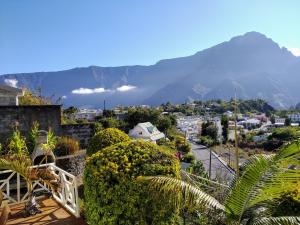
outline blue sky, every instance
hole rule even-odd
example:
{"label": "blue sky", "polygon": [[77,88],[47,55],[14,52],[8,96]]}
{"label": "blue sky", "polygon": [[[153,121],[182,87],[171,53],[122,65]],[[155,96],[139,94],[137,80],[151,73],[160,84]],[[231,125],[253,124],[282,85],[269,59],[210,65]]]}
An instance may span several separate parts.
{"label": "blue sky", "polygon": [[132,65],[136,64],[147,65],[153,64],[161,59],[190,55],[241,34],[251,31],[257,31],[263,33],[283,46],[300,49],[300,31],[299,27],[300,15],[300,1],[296,0],[283,1],[269,0],[184,0],[45,0],[0,0],[0,74],[23,72],[54,71],[92,65],[109,66]]}

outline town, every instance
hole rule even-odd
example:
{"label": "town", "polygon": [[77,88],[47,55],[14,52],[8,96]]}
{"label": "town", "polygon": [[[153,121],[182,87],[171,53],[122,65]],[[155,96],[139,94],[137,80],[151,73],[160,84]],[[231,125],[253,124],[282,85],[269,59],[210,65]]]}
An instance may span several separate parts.
{"label": "town", "polygon": [[[68,107],[54,104],[45,97],[39,96],[30,90],[1,85],[0,90],[0,128],[2,154],[11,154],[11,152],[28,155],[32,161],[32,165],[49,165],[49,171],[53,171],[54,180],[69,179],[74,181],[54,195],[55,199],[66,208],[65,214],[71,213],[76,219],[80,214],[79,200],[83,197],[79,190],[83,187],[86,156],[90,156],[111,143],[124,142],[134,139],[154,143],[154,145],[169,149],[179,161],[182,169],[223,185],[227,185],[232,182],[238,170],[242,168],[249,158],[258,153],[275,153],[286,143],[300,136],[300,112],[295,109],[288,111],[276,110],[263,100],[232,100],[227,102],[219,100],[213,101],[176,104],[167,103],[157,107],[152,107],[145,105],[126,107],[119,106],[113,109],[99,109]],[[5,197],[18,203],[30,192],[23,192],[22,181],[10,176],[5,180],[1,180],[9,189],[18,181],[17,195],[12,194],[13,190],[2,193]],[[39,211],[32,198],[25,212],[29,215],[36,215]],[[43,191],[51,191],[41,178],[39,186],[32,189],[37,193]],[[66,192],[67,196],[62,196],[62,192]],[[227,110],[229,105],[233,110]]]}

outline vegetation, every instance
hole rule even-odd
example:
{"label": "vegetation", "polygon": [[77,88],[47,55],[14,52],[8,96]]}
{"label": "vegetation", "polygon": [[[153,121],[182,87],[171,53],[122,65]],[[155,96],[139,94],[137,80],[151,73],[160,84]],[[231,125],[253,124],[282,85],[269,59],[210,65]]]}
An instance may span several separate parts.
{"label": "vegetation", "polygon": [[190,163],[194,163],[195,159],[195,157],[192,153],[188,153],[184,155],[182,159],[183,162]]}
{"label": "vegetation", "polygon": [[38,134],[39,128],[40,127],[39,123],[35,121],[32,125],[27,141],[27,145],[29,153],[30,154],[32,153],[36,144],[36,139]]}
{"label": "vegetation", "polygon": [[55,147],[55,154],[58,156],[72,155],[76,154],[79,150],[80,149],[79,142],[76,140],[70,137],[59,137]]}
{"label": "vegetation", "polygon": [[[234,111],[234,101],[232,98],[230,101],[218,100],[198,101],[194,101],[193,104],[182,104],[174,105],[170,103],[162,104],[161,107],[164,111],[169,112],[179,112],[185,115],[204,115],[208,112],[212,114],[222,114],[227,111]],[[268,115],[275,112],[274,108],[265,101],[261,99],[251,99],[249,100],[237,100],[238,108],[238,113],[250,113],[248,112],[257,113],[265,113]]]}
{"label": "vegetation", "polygon": [[203,122],[202,127],[201,134],[199,138],[199,143],[204,145],[206,146],[210,146],[214,145],[218,143],[218,129],[214,123],[215,122],[208,121],[207,122]]}
{"label": "vegetation", "polygon": [[223,140],[222,140],[224,144],[226,144],[228,140],[228,135],[229,131],[228,126],[229,128],[229,119],[226,115],[222,115],[221,120],[222,130],[222,134]]}
{"label": "vegetation", "polygon": [[190,145],[185,138],[185,137],[178,135],[176,136],[175,137],[175,146],[178,151],[183,153],[186,154],[184,153],[189,153],[191,151],[191,147]]}
{"label": "vegetation", "polygon": [[14,154],[20,156],[24,155],[28,155],[28,149],[27,151],[26,141],[25,137],[22,136],[20,132],[16,127],[11,137],[8,144],[8,150],[9,154]]}
{"label": "vegetation", "polygon": [[85,200],[86,217],[89,224],[106,224],[104,225],[114,224],[176,224],[177,216],[175,208],[171,206],[169,200],[162,197],[153,197],[150,193],[149,187],[143,182],[136,179],[140,176],[150,176],[161,175],[177,177],[179,167],[178,162],[174,156],[158,146],[151,143],[140,140],[138,141],[130,141],[124,142],[102,149],[87,159],[84,176]]}
{"label": "vegetation", "polygon": [[52,102],[51,98],[48,98],[41,96],[41,91],[39,91],[39,94],[36,94],[34,93],[30,90],[26,88],[25,90],[24,88],[24,95],[19,97],[19,104],[22,105],[48,105],[52,104]]}
{"label": "vegetation", "polygon": [[90,156],[95,153],[101,150],[106,147],[122,142],[125,142],[130,140],[129,136],[127,134],[120,130],[115,128],[108,128],[104,130],[103,130],[96,134],[90,139],[87,149],[87,155]]}
{"label": "vegetation", "polygon": [[193,174],[204,178],[208,178],[208,174],[207,174],[202,162],[200,161],[196,161],[192,162],[192,163],[188,169],[189,172]]}
{"label": "vegetation", "polygon": [[[300,169],[289,169],[290,165],[300,166],[300,151],[298,141],[294,141],[292,144],[285,146],[275,155],[256,155],[251,157],[244,165],[241,169],[240,176],[235,179],[229,186],[223,199],[206,192],[201,183],[195,181],[191,182],[168,177],[159,176],[146,178],[150,183],[150,187],[153,187],[161,193],[167,194],[174,202],[183,202],[195,209],[195,205],[205,207],[206,215],[209,219],[210,224],[253,224],[257,225],[264,224],[300,224],[300,214],[288,215],[279,213],[275,215],[274,205],[281,199],[283,194],[287,192],[293,192],[299,189]],[[212,185],[216,186],[215,181]],[[204,182],[212,182],[208,180]]]}

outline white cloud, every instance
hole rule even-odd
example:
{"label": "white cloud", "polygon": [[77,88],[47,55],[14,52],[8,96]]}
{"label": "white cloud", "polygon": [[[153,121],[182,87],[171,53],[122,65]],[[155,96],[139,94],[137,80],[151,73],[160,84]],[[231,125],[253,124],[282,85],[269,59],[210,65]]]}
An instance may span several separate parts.
{"label": "white cloud", "polygon": [[115,90],[122,92],[124,92],[132,90],[138,88],[136,86],[128,85],[124,85],[119,87]]}
{"label": "white cloud", "polygon": [[292,54],[296,56],[300,56],[300,49],[296,48],[288,48],[288,49]]}
{"label": "white cloud", "polygon": [[17,83],[19,82],[15,79],[4,79],[5,84],[9,86],[17,88]]}
{"label": "white cloud", "polygon": [[112,93],[116,91],[121,92],[125,92],[130,91],[137,88],[136,86],[130,85],[123,85],[119,87],[118,87],[115,89],[107,89],[100,87],[102,88],[93,88],[95,89],[87,88],[80,88],[72,90],[72,94],[86,95],[100,93],[110,92]]}
{"label": "white cloud", "polygon": [[101,87],[102,88],[96,88],[92,89],[88,88],[81,88],[72,90],[72,93],[75,94],[85,95],[89,94],[102,93],[110,91],[108,90],[107,90]]}
{"label": "white cloud", "polygon": [[60,97],[63,99],[67,99],[67,96],[63,95],[65,96]]}

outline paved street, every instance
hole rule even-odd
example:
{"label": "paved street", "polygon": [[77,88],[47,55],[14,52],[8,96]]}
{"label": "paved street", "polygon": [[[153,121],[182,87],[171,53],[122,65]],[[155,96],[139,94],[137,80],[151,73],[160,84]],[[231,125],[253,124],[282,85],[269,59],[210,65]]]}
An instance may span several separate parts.
{"label": "paved street", "polygon": [[[214,179],[217,177],[221,178],[221,180],[226,181],[224,182],[229,181],[233,179],[234,173],[232,170],[225,165],[213,154],[212,153],[211,162],[211,178]],[[203,162],[203,164],[208,174],[209,169],[209,165],[210,153],[209,148],[205,147],[207,146],[199,145],[194,143],[190,143],[192,147],[192,151],[196,159]]]}

